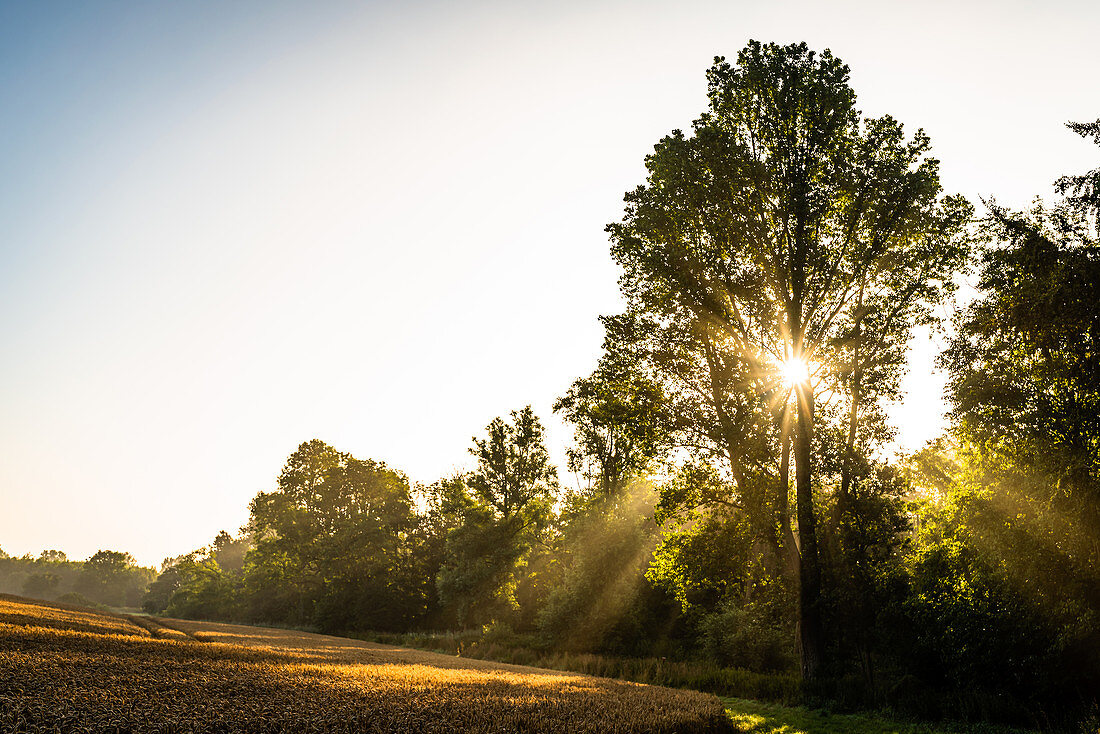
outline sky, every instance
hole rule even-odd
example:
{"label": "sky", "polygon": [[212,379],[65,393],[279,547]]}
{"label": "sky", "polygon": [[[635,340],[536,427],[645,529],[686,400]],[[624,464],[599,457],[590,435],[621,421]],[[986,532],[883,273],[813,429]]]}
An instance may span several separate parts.
{"label": "sky", "polygon": [[[705,71],[716,54],[733,58],[749,39],[829,48],[849,65],[860,109],[867,115],[889,114],[930,134],[946,190],[1019,207],[1049,192],[1056,176],[1097,167],[1097,149],[1062,126],[1100,116],[1094,57],[1100,4],[1092,2],[524,2],[144,2],[0,2],[0,387],[0,548],[14,556],[55,547],[80,560],[103,548],[129,551],[146,565],[189,551],[246,522],[250,498],[273,487],[281,465],[299,443],[316,437],[360,458],[375,458],[425,483],[470,466],[469,442],[492,418],[531,403],[546,424],[552,455],[562,464],[570,432],[550,413],[553,400],[595,365],[602,335],[597,317],[622,308],[604,226],[622,217],[622,194],[644,180],[643,158],[670,129],[685,128],[705,109]],[[902,450],[916,448],[943,429],[942,377],[932,370],[938,337],[915,342],[906,401],[893,411]]]}

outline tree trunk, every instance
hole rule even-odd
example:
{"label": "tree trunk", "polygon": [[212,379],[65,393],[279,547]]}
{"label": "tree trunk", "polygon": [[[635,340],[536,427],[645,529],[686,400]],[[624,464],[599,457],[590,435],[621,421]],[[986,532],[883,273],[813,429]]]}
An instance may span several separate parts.
{"label": "tree trunk", "polygon": [[793,531],[789,509],[789,493],[790,489],[789,476],[791,445],[791,439],[789,432],[791,422],[789,416],[784,410],[781,438],[782,444],[777,503],[777,511],[780,527],[780,539],[787,572],[793,581],[797,581],[800,571],[800,562],[798,545]]}
{"label": "tree trunk", "polygon": [[842,459],[841,484],[835,507],[835,522],[838,533],[849,505],[859,414],[861,407],[862,372],[861,359],[863,304],[864,283],[861,284],[856,308],[857,312],[853,340],[852,369],[850,379],[851,404],[849,413],[847,438]]}
{"label": "tree trunk", "polygon": [[810,386],[807,381],[798,387],[798,418],[794,444],[796,471],[796,507],[800,556],[799,579],[799,629],[802,676],[805,681],[815,681],[820,675],[823,659],[823,640],[821,618],[821,577],[818,554],[814,508],[811,480],[811,464],[813,429],[814,401]]}
{"label": "tree trunk", "polygon": [[853,375],[851,385],[851,402],[848,421],[848,430],[845,444],[841,470],[841,483],[835,508],[836,522],[838,531],[849,508],[854,461],[856,450],[857,429],[861,399],[860,371],[857,369]]}

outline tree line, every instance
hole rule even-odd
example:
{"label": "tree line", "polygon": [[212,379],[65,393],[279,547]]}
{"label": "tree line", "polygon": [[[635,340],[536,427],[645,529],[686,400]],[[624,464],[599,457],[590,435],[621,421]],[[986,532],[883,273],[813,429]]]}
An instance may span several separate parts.
{"label": "tree line", "polygon": [[[989,200],[980,219],[965,197],[944,194],[929,137],[891,118],[861,116],[846,65],[827,51],[750,42],[733,63],[719,57],[708,71],[708,107],[688,131],[672,131],[645,157],[646,179],[625,196],[624,217],[607,226],[626,308],[602,319],[606,338],[593,374],[577,380],[553,406],[575,429],[566,469],[577,480],[563,487],[545,449],[542,424],[529,407],[495,419],[472,441],[473,470],[420,487],[384,463],[354,457],[313,439],[288,458],[275,489],[256,496],[244,532],[167,563],[144,599],[151,613],[300,625],[341,632],[481,627],[523,636],[526,644],[610,654],[702,658],[761,671],[799,670],[808,692],[865,705],[889,705],[929,715],[981,716],[1033,723],[1064,723],[1096,706],[1100,679],[1100,368],[1098,332],[1100,169],[1058,179],[1056,203],[1014,213]],[[909,341],[920,327],[944,328],[952,431],[914,455],[891,459],[890,404],[899,398]],[[942,323],[965,272],[977,272],[977,296]],[[1100,144],[1100,121],[1069,127]]]}
{"label": "tree line", "polygon": [[64,552],[57,550],[44,550],[36,557],[28,554],[21,557],[12,557],[0,550],[0,592],[93,607],[98,606],[138,608],[142,603],[148,587],[157,575],[157,569],[139,566],[131,554],[119,551],[100,550],[84,561],[71,561]]}

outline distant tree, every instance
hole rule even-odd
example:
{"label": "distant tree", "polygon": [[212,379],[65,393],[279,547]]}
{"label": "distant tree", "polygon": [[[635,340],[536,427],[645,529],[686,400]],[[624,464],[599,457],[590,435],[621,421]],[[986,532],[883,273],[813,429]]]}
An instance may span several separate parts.
{"label": "distant tree", "polygon": [[67,555],[63,552],[58,550],[43,550],[40,554],[38,559],[40,562],[51,563],[63,563],[68,561]]}
{"label": "distant tree", "polygon": [[141,604],[142,609],[149,614],[161,614],[169,605],[173,595],[181,585],[180,570],[177,566],[183,557],[165,559],[162,563],[160,572],[154,581],[150,584]]}
{"label": "distant tree", "polygon": [[288,459],[279,476],[277,491],[260,493],[251,501],[249,531],[256,541],[246,574],[246,588],[252,615],[259,620],[309,624],[313,621],[313,604],[320,592],[319,560],[311,542],[323,531],[312,509],[321,499],[321,487],[328,473],[345,461],[348,457],[325,443],[315,439],[300,445]]}
{"label": "distant tree", "polygon": [[510,425],[497,416],[486,428],[488,435],[485,439],[473,438],[474,447],[469,450],[477,459],[477,467],[468,477],[468,485],[480,501],[486,505],[503,522],[510,523],[514,520],[522,525],[534,521],[537,515],[548,508],[554,497],[557,487],[556,471],[550,463],[543,437],[543,428],[530,405],[519,411],[512,411]]}
{"label": "distant tree", "polygon": [[97,602],[113,606],[120,606],[124,603],[126,571],[135,565],[136,561],[129,553],[101,550],[84,562],[77,584],[76,590]]}
{"label": "distant tree", "polygon": [[455,530],[461,526],[472,503],[465,482],[465,474],[460,473],[418,488],[422,506],[420,518],[416,531],[416,560],[426,577],[431,580],[428,592],[428,615],[426,623],[438,629],[456,622],[455,608],[444,608],[440,598],[440,575],[447,558],[448,539]]}
{"label": "distant tree", "polygon": [[55,599],[56,602],[94,609],[103,609],[107,607],[93,600],[78,592],[71,591],[62,594]]}
{"label": "distant tree", "polygon": [[416,623],[426,612],[428,588],[432,579],[420,575],[414,557],[417,522],[408,478],[380,462],[351,458],[330,473],[324,485],[332,518],[323,525],[334,529],[318,538],[317,545],[325,561],[321,565],[328,588],[318,601],[317,622],[324,629],[403,629]]}
{"label": "distant tree", "polygon": [[[224,620],[237,618],[238,595],[237,590],[238,580],[219,566],[213,548],[209,546],[179,558],[167,572],[170,576],[165,579],[166,586],[174,576],[176,583],[164,612],[168,616],[186,618]],[[152,603],[152,598],[147,594],[144,601]]]}
{"label": "distant tree", "polygon": [[45,572],[33,574],[27,577],[23,584],[22,592],[25,596],[42,599],[53,599],[57,594],[60,581],[60,576],[54,573]]}
{"label": "distant tree", "polygon": [[133,556],[124,552],[105,550],[100,550],[84,562],[78,579],[75,590],[97,602],[110,606],[137,606],[154,576],[152,569],[143,568],[138,566]]}
{"label": "distant tree", "polygon": [[215,559],[221,569],[231,575],[239,575],[243,570],[246,555],[251,547],[251,540],[246,534],[235,539],[225,530],[219,532],[213,543],[212,548]]}

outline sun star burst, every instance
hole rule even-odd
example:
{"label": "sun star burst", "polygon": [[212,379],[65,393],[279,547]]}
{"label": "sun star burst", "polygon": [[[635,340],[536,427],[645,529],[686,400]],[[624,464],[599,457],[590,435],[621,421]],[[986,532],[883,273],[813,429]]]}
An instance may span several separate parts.
{"label": "sun star burst", "polygon": [[808,380],[810,375],[810,370],[808,365],[805,360],[797,357],[792,357],[780,364],[780,372],[785,383],[792,386],[800,384]]}

